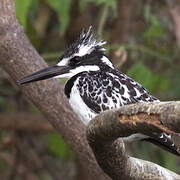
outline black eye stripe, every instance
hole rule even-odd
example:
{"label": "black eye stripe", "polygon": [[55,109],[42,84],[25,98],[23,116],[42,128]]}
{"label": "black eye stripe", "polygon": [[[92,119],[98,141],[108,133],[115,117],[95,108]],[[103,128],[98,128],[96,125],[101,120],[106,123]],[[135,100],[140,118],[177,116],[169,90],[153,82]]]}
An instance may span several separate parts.
{"label": "black eye stripe", "polygon": [[70,62],[69,65],[74,66],[78,65],[82,62],[81,61],[80,57],[77,56],[73,57],[71,60],[70,58]]}
{"label": "black eye stripe", "polygon": [[71,59],[74,61],[79,62],[80,61],[80,57],[79,57],[76,56]]}

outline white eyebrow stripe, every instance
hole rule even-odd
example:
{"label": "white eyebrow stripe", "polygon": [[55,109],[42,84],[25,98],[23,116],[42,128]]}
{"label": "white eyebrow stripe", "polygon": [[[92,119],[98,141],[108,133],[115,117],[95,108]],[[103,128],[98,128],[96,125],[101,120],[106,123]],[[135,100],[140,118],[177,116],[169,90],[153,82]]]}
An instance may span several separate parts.
{"label": "white eyebrow stripe", "polygon": [[69,59],[71,58],[64,58],[56,65],[61,66],[63,66],[68,65]]}

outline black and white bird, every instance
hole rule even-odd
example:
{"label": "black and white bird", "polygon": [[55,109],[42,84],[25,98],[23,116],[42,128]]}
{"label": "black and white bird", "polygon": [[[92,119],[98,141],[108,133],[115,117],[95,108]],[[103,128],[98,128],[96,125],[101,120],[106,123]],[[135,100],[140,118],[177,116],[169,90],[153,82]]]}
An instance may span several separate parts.
{"label": "black and white bird", "polygon": [[[80,35],[78,39],[67,48],[64,53],[57,65],[50,67],[44,69],[27,76],[18,81],[19,84],[24,84],[36,81],[47,79],[52,77],[57,78],[69,78],[65,85],[64,92],[68,99],[71,106],[75,113],[79,116],[83,123],[88,124],[89,121],[97,115],[106,110],[111,109],[116,109],[124,105],[142,102],[158,102],[159,100],[150,94],[143,86],[115,68],[109,59],[105,54],[105,50],[102,46],[107,42],[103,41],[97,41],[94,37],[91,26],[87,31],[83,31]],[[124,137],[124,141],[145,140],[151,142],[164,148],[174,154],[180,155],[180,151],[174,144],[172,140],[170,135],[163,133],[152,133],[151,137],[141,134],[135,134],[128,137]]]}

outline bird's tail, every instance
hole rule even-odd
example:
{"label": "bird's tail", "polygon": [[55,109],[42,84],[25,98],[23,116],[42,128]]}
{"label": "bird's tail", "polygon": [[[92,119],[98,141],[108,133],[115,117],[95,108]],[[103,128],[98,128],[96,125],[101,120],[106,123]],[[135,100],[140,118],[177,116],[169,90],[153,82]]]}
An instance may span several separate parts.
{"label": "bird's tail", "polygon": [[142,140],[144,140],[152,143],[161,147],[167,151],[168,151],[178,156],[180,156],[180,149],[174,144],[172,139],[171,136],[172,135],[168,135],[164,133],[152,133],[151,137],[149,137],[145,139]]}

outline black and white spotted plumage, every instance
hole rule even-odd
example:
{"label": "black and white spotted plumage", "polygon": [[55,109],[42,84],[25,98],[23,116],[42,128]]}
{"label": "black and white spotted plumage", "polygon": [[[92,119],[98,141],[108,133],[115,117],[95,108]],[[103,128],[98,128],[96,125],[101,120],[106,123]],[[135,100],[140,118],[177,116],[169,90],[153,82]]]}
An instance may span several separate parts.
{"label": "black and white spotted plumage", "polygon": [[[158,102],[159,100],[153,96],[141,85],[130,78],[124,74],[115,69],[111,69],[107,68],[105,71],[100,70],[96,72],[92,71],[87,72],[83,72],[75,76],[66,83],[65,89],[66,95],[70,100],[70,104],[85,124],[86,124],[93,118],[97,115],[106,110],[111,109],[116,109],[124,105],[142,102]],[[152,133],[151,137],[144,136],[140,134],[133,135],[132,137],[124,138],[125,141],[144,140],[160,146],[164,149],[179,156],[179,150],[171,140],[171,136],[164,133]],[[71,88],[74,87],[78,92],[84,103],[80,103],[78,99],[74,100],[78,103],[72,104],[70,97],[72,96],[76,98],[76,95],[71,92]],[[81,109],[84,104],[88,107],[90,111],[86,111],[85,113],[82,113]],[[76,109],[80,110],[81,111],[76,111]]]}
{"label": "black and white spotted plumage", "polygon": [[[94,38],[91,27],[87,32],[83,31],[78,39],[71,45],[65,50],[64,54],[57,65],[35,73],[20,80],[19,83],[22,84],[40,80],[49,78],[53,76],[56,78],[68,78],[64,91],[74,112],[76,113],[85,124],[88,124],[91,119],[102,112],[109,109],[116,109],[124,105],[143,102],[158,102],[159,100],[153,96],[141,85],[123,73],[116,69],[108,58],[104,53],[105,49],[101,47],[107,42],[102,41],[98,41]],[[153,133],[153,131],[151,136],[147,136],[142,134],[135,134],[128,137],[124,137],[124,141],[141,140],[145,140],[161,146],[165,149],[177,155],[180,155],[180,151],[174,144],[171,139],[171,136],[164,133]]]}
{"label": "black and white spotted plumage", "polygon": [[[85,103],[94,113],[98,114],[108,109],[114,109],[124,105],[141,102],[149,102],[158,101],[157,99],[149,94],[145,88],[124,74],[115,69],[112,69],[108,67],[102,67],[104,70],[95,71],[83,72],[74,77],[76,78],[69,81],[66,86],[68,86],[71,81],[77,82],[76,84],[78,90],[81,97]],[[69,98],[70,96],[71,91],[68,92],[66,88],[65,90],[66,94]],[[73,83],[70,85],[74,85]],[[67,88],[71,88],[70,86]]]}

